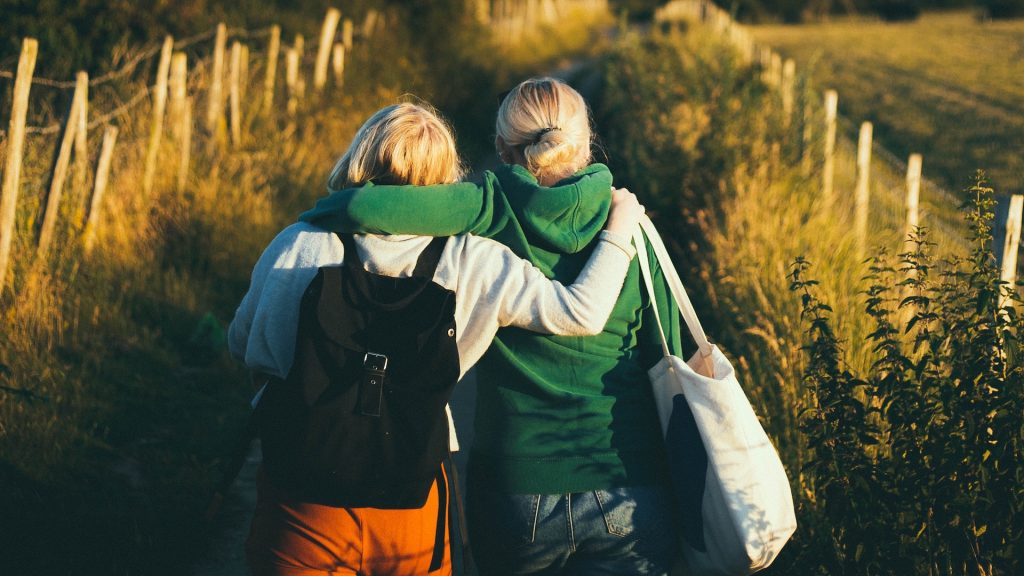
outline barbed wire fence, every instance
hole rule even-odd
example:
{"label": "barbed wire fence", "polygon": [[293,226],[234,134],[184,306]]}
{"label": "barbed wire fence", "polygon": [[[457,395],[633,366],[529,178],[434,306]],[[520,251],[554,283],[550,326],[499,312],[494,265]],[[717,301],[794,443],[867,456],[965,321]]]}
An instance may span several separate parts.
{"label": "barbed wire fence", "polygon": [[[332,8],[327,10],[313,50],[306,50],[306,39],[299,33],[286,42],[278,25],[258,29],[230,28],[223,24],[185,38],[166,38],[131,55],[115,69],[91,78],[81,71],[73,81],[35,76],[39,42],[25,37],[16,70],[0,70],[0,84],[11,83],[11,102],[0,102],[11,113],[6,126],[0,126],[0,157],[3,161],[3,179],[0,191],[0,295],[11,286],[7,279],[13,268],[12,247],[19,249],[18,261],[45,261],[58,221],[82,232],[80,242],[83,253],[88,256],[104,223],[105,192],[118,171],[131,172],[124,164],[140,168],[142,197],[151,198],[155,187],[171,185],[180,192],[190,180],[197,157],[238,151],[254,121],[285,117],[288,126],[283,133],[292,135],[310,83],[314,92],[343,89],[347,55],[353,47],[388,26],[395,13],[369,9],[359,24]],[[497,45],[516,43],[526,30],[552,24],[581,10],[607,10],[607,0],[474,0],[467,4],[481,24],[488,26]],[[69,194],[79,206],[68,216],[63,207]],[[40,94],[38,89],[57,90],[58,94]]]}
{"label": "barbed wire fence", "polygon": [[490,27],[498,44],[504,46],[514,46],[519,44],[530,30],[536,30],[541,26],[554,26],[577,13],[586,13],[590,14],[609,13],[608,0],[473,0],[475,4],[476,16],[479,22]]}
{"label": "barbed wire fence", "polygon": [[[147,47],[116,69],[93,78],[81,72],[73,82],[33,76],[38,48],[36,41],[25,38],[17,71],[0,71],[0,81],[14,81],[8,130],[0,132],[0,152],[6,154],[0,201],[0,291],[10,266],[10,249],[15,231],[14,216],[21,190],[39,191],[39,205],[45,204],[36,251],[44,254],[59,208],[69,163],[74,160],[73,192],[87,198],[81,215],[86,251],[90,249],[102,212],[102,196],[109,179],[110,157],[117,145],[118,130],[109,130],[115,123],[126,124],[149,101],[152,118],[147,147],[144,188],[150,193],[165,140],[172,135],[177,142],[178,187],[187,182],[194,137],[207,139],[217,147],[243,140],[241,93],[261,89],[262,103],[249,113],[263,116],[274,112],[280,65],[284,59],[284,109],[293,118],[306,94],[309,60],[302,34],[282,49],[280,26],[252,30],[220,26],[174,42],[169,36],[163,44]],[[826,93],[824,106],[819,106],[805,93],[803,114],[799,114],[795,63],[756,43],[749,31],[708,0],[674,0],[657,11],[657,23],[683,19],[700,21],[730,41],[745,62],[759,67],[765,83],[777,89],[786,122],[799,143],[805,168],[821,163],[822,195],[834,196],[836,139],[845,147],[852,143],[841,135],[858,133],[855,122],[839,115],[833,90]],[[962,250],[966,248],[963,221],[957,216],[958,196],[921,175],[921,157],[904,161],[871,139],[871,124],[863,123],[856,157],[868,159],[858,168],[856,234],[865,239],[870,212],[879,213],[904,233],[923,222],[932,230],[933,236]],[[607,0],[477,0],[477,18],[491,27],[499,41],[514,43],[524,30],[557,20],[559,15],[578,8],[607,10]],[[333,8],[325,16],[312,70],[314,90],[324,90],[331,70],[339,87],[343,84],[346,52],[351,50],[354,38],[367,38],[387,22],[383,14],[370,10],[359,28]],[[73,93],[71,105],[59,121],[29,126],[29,97],[32,87],[43,87]],[[53,163],[36,162],[27,178],[22,177],[26,137],[58,137]],[[1004,264],[1015,259],[1008,249],[1019,246],[1019,201],[1013,201],[1005,229]],[[116,102],[112,108],[90,118],[89,92],[110,89],[104,100]],[[89,137],[103,127],[103,153],[89,172]],[[263,79],[250,74],[250,61],[262,62]],[[45,159],[54,142],[42,143],[34,155]],[[251,52],[246,41],[263,40],[261,50]],[[155,82],[145,78],[159,56]],[[193,107],[205,97],[206,113],[198,115]],[[121,146],[139,146],[139,138],[126,143],[122,135]],[[84,189],[91,172],[93,189]],[[187,61],[190,54],[195,61],[189,71]]]}
{"label": "barbed wire fence", "polygon": [[[733,20],[730,14],[709,0],[673,0],[657,10],[654,21],[660,25],[681,21],[693,21],[709,27],[729,42],[744,62],[759,69],[762,81],[776,90],[785,125],[801,154],[800,162],[804,175],[810,177],[815,166],[819,166],[820,190],[826,205],[836,206],[836,152],[840,147],[847,153],[839,159],[853,157],[857,159],[854,189],[854,230],[863,253],[868,241],[870,223],[873,218],[882,218],[889,229],[898,230],[902,240],[918,226],[929,228],[930,237],[946,249],[963,254],[969,249],[965,225],[959,209],[963,199],[938,183],[922,175],[923,159],[920,154],[911,154],[905,162],[873,139],[873,125],[869,122],[858,123],[838,113],[838,94],[833,90],[826,90],[820,102],[807,87],[809,83],[805,77],[803,94],[797,93],[798,78],[794,61],[755,41],[749,29]],[[996,223],[997,239],[1002,239],[1002,246],[996,247],[1000,262],[1002,279],[1012,285],[1016,280],[1024,196],[1016,195],[1011,198],[1005,223]]]}
{"label": "barbed wire fence", "polygon": [[[62,211],[62,200],[72,193],[84,208],[71,211],[73,221],[61,224],[84,231],[78,241],[87,256],[103,223],[104,194],[111,181],[113,158],[131,151],[142,161],[142,195],[150,196],[157,181],[182,189],[190,179],[193,155],[231,152],[239,147],[248,126],[242,116],[270,118],[283,115],[294,121],[306,96],[306,77],[311,76],[314,91],[343,89],[346,53],[357,43],[388,27],[389,15],[370,9],[359,27],[333,7],[327,11],[313,57],[307,54],[301,33],[283,47],[279,25],[255,30],[219,26],[183,39],[166,38],[163,43],[143,49],[115,69],[90,79],[85,71],[68,81],[35,76],[39,42],[31,38],[24,38],[16,71],[0,71],[0,83],[12,82],[9,122],[0,133],[0,157],[3,161],[3,178],[0,190],[0,294],[9,284],[6,280],[13,267],[12,247],[30,252],[14,255],[21,261],[45,261],[58,219],[69,217],[67,210]],[[50,103],[71,99],[65,111],[33,110],[30,98],[38,88],[55,89],[65,94],[47,98]],[[99,141],[100,152],[94,162],[94,149]],[[204,110],[196,110],[197,103],[205,103]],[[17,215],[29,220],[16,223]],[[243,94],[251,95],[243,106]]]}

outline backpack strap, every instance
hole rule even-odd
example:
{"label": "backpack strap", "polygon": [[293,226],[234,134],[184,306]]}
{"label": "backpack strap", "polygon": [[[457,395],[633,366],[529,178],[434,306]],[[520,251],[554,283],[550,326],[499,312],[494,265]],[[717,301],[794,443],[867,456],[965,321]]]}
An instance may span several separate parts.
{"label": "backpack strap", "polygon": [[465,511],[465,504],[462,492],[456,463],[453,454],[449,448],[447,459],[450,472],[450,480],[452,485],[453,499],[456,505],[456,514],[459,532],[463,565],[463,570],[465,574],[474,574],[473,558],[469,540]]}
{"label": "backpack strap", "polygon": [[447,237],[435,237],[421,253],[412,274],[413,277],[424,277],[429,279],[433,277],[441,258],[448,239]]}
{"label": "backpack strap", "polygon": [[342,242],[344,247],[344,260],[343,265],[350,268],[359,270],[363,267],[355,264],[360,261],[354,240],[354,236],[350,234],[335,233]]}
{"label": "backpack strap", "polygon": [[435,543],[428,572],[433,572],[438,570],[442,567],[446,551],[445,540],[445,531],[447,526],[448,494],[448,490],[442,461],[437,474],[435,481],[438,493],[438,512],[436,526]]}

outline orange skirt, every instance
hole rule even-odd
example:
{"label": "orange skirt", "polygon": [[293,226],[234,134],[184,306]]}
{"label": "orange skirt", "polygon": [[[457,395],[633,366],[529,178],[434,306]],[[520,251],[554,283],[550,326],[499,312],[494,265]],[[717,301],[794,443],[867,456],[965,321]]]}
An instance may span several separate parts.
{"label": "orange skirt", "polygon": [[[254,576],[313,576],[338,575],[383,576],[425,575],[450,576],[452,572],[447,518],[438,519],[440,498],[447,504],[447,483],[443,495],[439,493],[439,483],[435,482],[424,506],[418,509],[402,510],[367,508],[340,508],[295,501],[273,486],[261,468],[258,477],[258,500],[246,546],[247,561]],[[443,546],[440,568],[430,571],[431,564],[435,562],[439,520],[443,522]]]}

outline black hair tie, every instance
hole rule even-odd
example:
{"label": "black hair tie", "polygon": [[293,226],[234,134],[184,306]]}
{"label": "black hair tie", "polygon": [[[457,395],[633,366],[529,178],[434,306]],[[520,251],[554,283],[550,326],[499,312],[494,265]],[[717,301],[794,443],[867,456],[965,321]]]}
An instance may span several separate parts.
{"label": "black hair tie", "polygon": [[535,136],[533,143],[536,144],[540,142],[544,135],[552,131],[559,130],[559,128],[555,127],[546,127],[538,132]]}

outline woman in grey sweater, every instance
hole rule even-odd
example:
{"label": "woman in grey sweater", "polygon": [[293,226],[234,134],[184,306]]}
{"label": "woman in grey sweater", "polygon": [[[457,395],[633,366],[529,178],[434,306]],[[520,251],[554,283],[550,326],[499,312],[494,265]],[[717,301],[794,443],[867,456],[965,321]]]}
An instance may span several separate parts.
{"label": "woman in grey sweater", "polygon": [[[432,281],[457,295],[454,313],[460,377],[483,355],[500,326],[515,326],[550,334],[585,335],[600,333],[615,303],[634,251],[629,237],[643,210],[629,191],[614,192],[613,209],[595,250],[574,284],[565,286],[544,276],[538,269],[493,240],[467,235],[448,238]],[[261,476],[258,504],[247,549],[250,564],[255,574],[425,574],[433,545],[437,506],[436,485],[425,507],[412,510],[385,510],[361,508],[335,508],[296,500]],[[310,224],[300,223],[287,227],[269,245],[254,268],[251,285],[237,311],[228,333],[231,352],[254,370],[280,379],[286,378],[293,364],[301,297],[320,266],[340,265],[346,258],[357,257],[367,271],[382,276],[405,277],[411,274],[421,253],[431,241],[429,237],[356,235],[355,254],[346,254],[340,237]],[[373,182],[427,184],[455,182],[461,176],[453,138],[441,119],[421,106],[402,104],[380,110],[361,127],[333,172],[349,186],[373,186]],[[447,557],[439,572],[451,573],[450,561]],[[453,429],[450,440],[457,448]]]}

